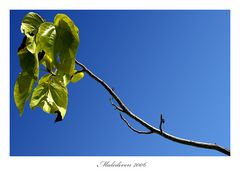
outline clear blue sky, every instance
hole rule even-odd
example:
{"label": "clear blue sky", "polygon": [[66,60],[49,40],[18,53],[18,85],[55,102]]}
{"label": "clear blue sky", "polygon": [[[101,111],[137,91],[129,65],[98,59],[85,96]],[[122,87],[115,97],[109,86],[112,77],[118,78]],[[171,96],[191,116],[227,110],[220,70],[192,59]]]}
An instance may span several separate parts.
{"label": "clear blue sky", "polygon": [[[35,11],[48,21],[52,21],[57,13],[66,13],[80,29],[80,43],[77,58],[95,73],[113,87],[119,96],[132,111],[151,124],[158,127],[160,112],[164,115],[166,122],[163,128],[167,132],[180,137],[199,141],[215,143],[230,148],[230,11],[81,11],[47,11]],[[21,20],[28,11],[10,11],[11,39],[10,80],[11,91],[10,96],[11,100],[10,143],[11,148],[10,155],[24,155],[48,155],[109,156],[161,156],[222,155],[220,152],[192,147],[175,143],[156,135],[140,135],[130,130],[120,118],[118,111],[114,110],[109,101],[110,96],[104,89],[87,75],[78,84],[69,84],[69,101],[68,108],[65,118],[62,122],[54,123],[55,116],[45,113],[40,109],[31,110],[28,102],[21,119],[13,99],[13,89],[15,81],[20,71],[20,67],[17,55],[17,48],[21,43],[23,36],[20,31]],[[131,124],[140,129],[145,129],[126,116]]]}

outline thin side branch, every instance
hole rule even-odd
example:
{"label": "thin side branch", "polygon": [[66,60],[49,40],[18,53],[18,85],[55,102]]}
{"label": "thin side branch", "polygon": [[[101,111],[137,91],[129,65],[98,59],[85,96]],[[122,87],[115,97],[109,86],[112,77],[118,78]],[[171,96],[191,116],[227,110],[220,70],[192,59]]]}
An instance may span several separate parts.
{"label": "thin side branch", "polygon": [[154,132],[151,131],[140,131],[132,127],[128,122],[122,115],[120,112],[120,117],[126,124],[130,129],[139,134],[150,134]]}
{"label": "thin side branch", "polygon": [[110,98],[111,105],[115,107],[115,109],[119,110],[119,111],[123,112],[123,109],[115,104],[113,101],[113,98]]}
{"label": "thin side branch", "polygon": [[155,133],[167,139],[178,143],[192,146],[202,148],[215,150],[227,155],[230,156],[230,150],[216,144],[201,142],[194,141],[177,137],[172,135],[168,133],[163,131],[162,129],[163,119],[161,124],[161,121],[160,124],[160,128],[158,129],[146,122],[136,115],[130,111],[118,96],[110,86],[104,81],[97,76],[92,72],[84,65],[76,60],[75,59],[75,63],[80,66],[83,70],[85,72],[91,77],[104,87],[115,100],[118,104],[120,106],[118,106],[114,104],[113,106],[120,111],[126,114],[132,118],[150,131],[152,132],[150,133]]}
{"label": "thin side branch", "polygon": [[162,126],[165,122],[165,119],[164,121],[163,117],[161,113],[160,120],[160,124],[159,128],[162,133]]}

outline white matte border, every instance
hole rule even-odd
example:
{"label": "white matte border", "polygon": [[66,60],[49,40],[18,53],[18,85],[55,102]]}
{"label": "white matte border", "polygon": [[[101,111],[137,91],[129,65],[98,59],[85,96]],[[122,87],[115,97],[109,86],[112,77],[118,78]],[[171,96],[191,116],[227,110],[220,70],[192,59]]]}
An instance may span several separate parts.
{"label": "white matte border", "polygon": [[[41,173],[73,174],[88,173],[120,173],[125,172],[144,173],[148,172],[167,173],[211,173],[237,173],[240,169],[238,165],[240,157],[240,138],[239,134],[240,114],[239,110],[240,108],[240,51],[240,0],[149,0],[70,0],[9,0],[0,2],[1,8],[0,12],[1,20],[1,25],[0,29],[1,37],[1,53],[0,83],[0,102],[1,106],[0,127],[0,173],[34,174]],[[193,10],[198,9],[227,9],[231,10],[231,153],[231,157],[9,157],[10,139],[10,105],[9,92],[10,64],[10,42],[10,24],[9,15],[11,9],[100,9],[189,9]],[[141,168],[113,168],[97,167],[101,161],[121,161],[125,163],[143,162],[147,162],[147,167]]]}

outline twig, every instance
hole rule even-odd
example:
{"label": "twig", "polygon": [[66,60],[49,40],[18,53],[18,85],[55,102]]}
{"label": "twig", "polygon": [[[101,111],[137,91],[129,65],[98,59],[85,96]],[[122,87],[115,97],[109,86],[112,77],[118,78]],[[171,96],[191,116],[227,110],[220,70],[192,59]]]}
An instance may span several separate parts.
{"label": "twig", "polygon": [[122,115],[120,112],[120,115],[121,119],[125,122],[130,129],[137,133],[142,134],[150,134],[154,132],[150,131],[140,131],[132,127],[128,122]]}
{"label": "twig", "polygon": [[115,108],[116,109],[120,111],[123,112],[122,108],[121,108],[118,106],[113,102],[113,98],[108,99],[110,100],[112,106],[113,105]]}
{"label": "twig", "polygon": [[126,114],[132,118],[153,133],[155,133],[169,140],[179,143],[196,147],[215,150],[227,155],[230,156],[230,150],[216,144],[200,142],[190,140],[177,137],[167,133],[162,130],[158,129],[153,126],[149,124],[133,113],[129,110],[115,92],[110,88],[108,84],[93,73],[84,65],[76,60],[75,59],[75,63],[81,67],[82,67],[85,72],[91,77],[104,87],[115,100],[119,105],[119,106],[122,110],[122,112]]}
{"label": "twig", "polygon": [[164,121],[163,117],[161,113],[160,120],[160,124],[159,128],[162,133],[162,124],[166,123],[165,122],[165,119]]}

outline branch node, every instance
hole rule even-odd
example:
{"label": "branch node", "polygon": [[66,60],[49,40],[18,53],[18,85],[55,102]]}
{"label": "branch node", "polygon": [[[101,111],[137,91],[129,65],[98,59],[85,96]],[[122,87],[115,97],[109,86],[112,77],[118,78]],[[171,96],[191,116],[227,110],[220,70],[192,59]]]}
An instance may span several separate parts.
{"label": "branch node", "polygon": [[120,117],[126,124],[130,129],[137,133],[142,134],[150,134],[154,132],[150,130],[151,131],[140,131],[132,127],[128,122],[122,115],[120,112]]}
{"label": "branch node", "polygon": [[123,112],[123,109],[115,104],[113,101],[113,97],[109,99],[112,106],[114,106],[115,111],[116,110],[120,110],[119,111]]}

